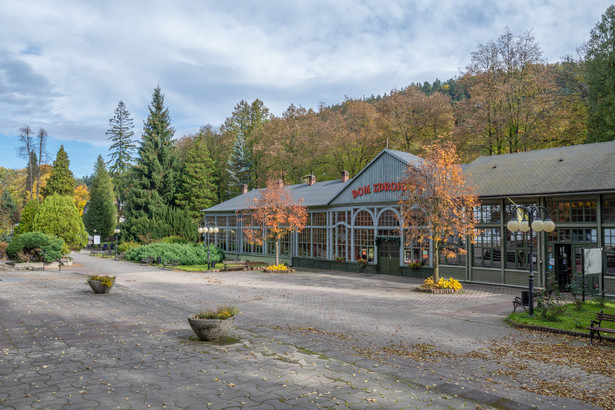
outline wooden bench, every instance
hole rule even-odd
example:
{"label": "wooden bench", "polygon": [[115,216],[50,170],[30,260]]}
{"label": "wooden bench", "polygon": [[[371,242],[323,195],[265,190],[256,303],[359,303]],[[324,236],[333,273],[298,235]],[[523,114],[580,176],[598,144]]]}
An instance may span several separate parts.
{"label": "wooden bench", "polygon": [[174,259],[171,259],[166,262],[163,263],[163,269],[167,269],[171,270],[179,265],[179,261]]}
{"label": "wooden bench", "polygon": [[601,312],[596,313],[596,319],[591,321],[590,326],[586,329],[590,330],[590,344],[593,344],[593,338],[595,333],[601,341],[602,337],[599,332],[615,334],[615,328],[602,327],[602,322],[611,322],[615,323],[615,314],[609,314]]}
{"label": "wooden bench", "polygon": [[152,257],[141,258],[141,263],[145,265],[152,265],[154,262],[154,258]]}
{"label": "wooden bench", "polygon": [[223,271],[240,270],[248,270],[249,266],[247,261],[243,261],[239,260],[241,261],[223,261]]}
{"label": "wooden bench", "polygon": [[247,261],[247,265],[250,270],[254,269],[263,268],[267,266],[268,266],[268,264],[264,262],[253,262]]}
{"label": "wooden bench", "polygon": [[[549,301],[552,295],[552,290],[537,290],[533,292],[533,301],[539,304],[538,299],[541,295],[544,302]],[[513,312],[516,312],[516,308],[521,307],[526,311],[529,306],[529,301],[524,301],[522,297],[517,296],[513,301]]]}

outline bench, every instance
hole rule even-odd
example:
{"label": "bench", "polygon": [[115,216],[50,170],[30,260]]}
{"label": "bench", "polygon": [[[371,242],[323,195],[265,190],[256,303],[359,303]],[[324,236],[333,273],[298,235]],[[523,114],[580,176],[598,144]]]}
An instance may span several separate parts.
{"label": "bench", "polygon": [[167,269],[171,270],[179,265],[179,261],[174,259],[171,259],[166,262],[163,263],[163,269]]}
{"label": "bench", "polygon": [[249,270],[251,270],[261,268],[268,266],[268,264],[264,262],[253,262],[247,261],[247,265]]}
{"label": "bench", "polygon": [[223,261],[223,270],[225,271],[238,270],[248,270],[249,268],[248,262],[244,261]]}
{"label": "bench", "polygon": [[[529,292],[525,291],[527,295],[527,300],[522,295],[521,297],[517,296],[513,301],[513,312],[516,312],[516,308],[521,307],[526,311],[529,306]],[[552,290],[537,290],[533,292],[533,301],[537,303],[538,307],[541,307],[538,299],[541,295],[544,302],[549,301],[552,295]]]}
{"label": "bench", "polygon": [[611,322],[615,323],[615,314],[609,314],[601,312],[596,313],[596,319],[591,321],[590,326],[586,329],[590,330],[590,344],[593,344],[593,338],[595,333],[601,341],[602,337],[599,332],[615,334],[615,328],[602,327],[602,322]]}
{"label": "bench", "polygon": [[141,263],[145,265],[152,265],[154,262],[154,258],[152,257],[146,257],[141,259]]}

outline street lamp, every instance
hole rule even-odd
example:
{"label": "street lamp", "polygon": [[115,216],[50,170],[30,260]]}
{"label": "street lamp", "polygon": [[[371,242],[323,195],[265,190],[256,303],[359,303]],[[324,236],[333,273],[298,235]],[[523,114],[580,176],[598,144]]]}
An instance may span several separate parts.
{"label": "street lamp", "polygon": [[[533,263],[533,249],[532,242],[533,232],[552,232],[555,228],[555,224],[550,218],[548,210],[544,207],[533,204],[527,206],[517,205],[512,211],[512,217],[507,224],[507,229],[512,232],[529,232],[529,317],[533,316],[533,284],[534,280]],[[520,211],[522,215],[522,220],[518,221],[516,216]],[[544,221],[540,216],[542,211],[544,215]]]}
{"label": "street lamp", "polygon": [[[211,221],[207,222],[205,227],[199,227],[198,229],[198,233],[201,234],[208,234],[206,242],[204,239],[204,244],[207,248],[207,261],[208,271],[210,268],[210,255],[209,238],[209,234],[212,233],[216,234],[219,232],[219,228],[215,226],[215,222]],[[209,226],[211,224],[214,226]]]}
{"label": "street lamp", "polygon": [[117,254],[118,240],[118,236],[120,232],[120,229],[116,227],[114,230],[115,238],[115,259],[117,262]]}

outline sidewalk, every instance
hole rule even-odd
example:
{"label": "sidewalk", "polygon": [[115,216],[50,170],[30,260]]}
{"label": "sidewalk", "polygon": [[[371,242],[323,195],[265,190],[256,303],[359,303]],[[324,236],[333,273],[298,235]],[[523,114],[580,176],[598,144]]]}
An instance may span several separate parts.
{"label": "sidewalk", "polygon": [[[593,408],[574,399],[542,396],[521,388],[523,373],[515,375],[489,349],[515,339],[558,341],[558,337],[511,329],[503,323],[503,317],[512,310],[512,300],[519,290],[489,286],[468,285],[463,293],[452,295],[432,295],[412,291],[420,281],[411,278],[330,272],[298,272],[290,275],[255,272],[184,273],[76,253],[74,266],[58,271],[0,272],[0,407],[5,408],[243,408],[392,408],[532,408]],[[188,314],[221,304],[235,304],[240,310],[233,336],[238,342],[224,345],[195,341],[186,319]],[[84,281],[86,273],[118,275],[117,283],[109,295],[94,295]],[[545,365],[532,371],[547,380],[560,379],[563,369]],[[612,380],[567,369],[570,377],[581,377],[610,385]]]}

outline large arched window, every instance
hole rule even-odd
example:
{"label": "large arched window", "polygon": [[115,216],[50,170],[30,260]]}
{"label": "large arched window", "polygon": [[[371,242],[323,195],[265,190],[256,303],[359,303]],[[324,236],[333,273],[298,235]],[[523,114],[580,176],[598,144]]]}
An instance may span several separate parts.
{"label": "large arched window", "polygon": [[377,226],[378,228],[378,236],[397,237],[399,236],[399,227],[400,229],[399,219],[398,215],[392,210],[389,209],[382,212],[379,217]]}
{"label": "large arched window", "polygon": [[369,262],[374,262],[375,250],[374,229],[373,230],[374,222],[372,215],[368,212],[363,210],[356,213],[354,225],[354,259],[356,260],[361,258],[365,259]]}

